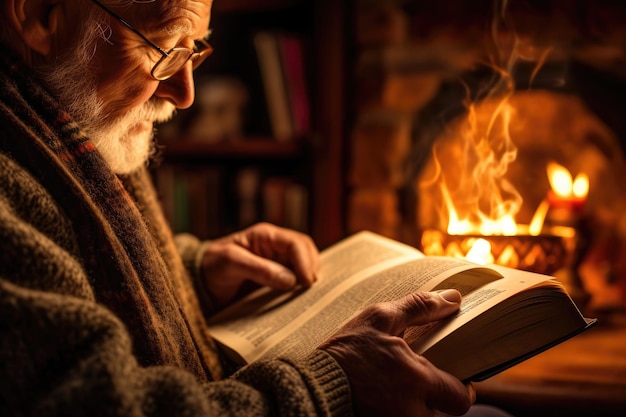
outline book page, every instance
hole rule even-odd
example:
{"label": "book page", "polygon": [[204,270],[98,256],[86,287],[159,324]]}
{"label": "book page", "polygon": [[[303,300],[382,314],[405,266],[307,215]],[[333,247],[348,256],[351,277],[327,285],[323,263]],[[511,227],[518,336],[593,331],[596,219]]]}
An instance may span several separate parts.
{"label": "book page", "polygon": [[[497,273],[459,259],[431,257],[426,257],[414,248],[393,241],[368,232],[360,232],[323,252],[321,262],[320,279],[311,289],[280,293],[267,289],[260,290],[213,318],[210,323],[211,333],[219,342],[237,351],[248,363],[262,356],[273,357],[288,353],[293,356],[303,356],[314,349],[361,309],[376,302],[392,300],[416,291],[427,291],[440,287],[445,280],[461,272],[475,270],[481,273],[464,272],[469,276],[460,281],[465,286],[475,287],[502,278]],[[476,308],[483,303],[475,303]]]}
{"label": "book page", "polygon": [[482,276],[474,276],[470,273],[450,277],[442,282],[437,288],[455,288],[463,294],[463,299],[460,310],[457,315],[448,320],[426,326],[412,328],[405,332],[405,338],[416,353],[423,353],[454,330],[475,319],[489,309],[516,294],[538,285],[560,287],[560,285],[556,280],[544,275],[509,268],[496,265],[489,265],[490,269],[500,274],[503,278],[497,281],[481,281]]}
{"label": "book page", "polygon": [[311,289],[297,289],[291,292],[283,293],[267,288],[257,291],[237,303],[214,316],[209,322],[212,335],[218,340],[234,348],[248,361],[253,357],[257,357],[262,344],[268,344],[287,333],[289,329],[296,326],[301,320],[305,320],[333,299],[347,284],[348,278],[368,270],[381,270],[391,264],[425,257],[414,248],[386,239],[381,239],[376,235],[364,231],[347,240],[342,241],[330,247],[321,254],[321,265],[317,281]]}

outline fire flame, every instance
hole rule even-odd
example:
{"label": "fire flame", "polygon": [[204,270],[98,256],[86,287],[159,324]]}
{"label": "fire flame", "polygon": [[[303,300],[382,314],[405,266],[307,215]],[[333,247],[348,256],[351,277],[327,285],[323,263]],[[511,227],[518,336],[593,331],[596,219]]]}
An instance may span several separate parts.
{"label": "fire flame", "polygon": [[[490,63],[498,77],[485,98],[496,99],[497,104],[488,123],[479,123],[474,103],[468,100],[465,104],[467,112],[459,139],[461,144],[458,155],[459,165],[449,172],[444,172],[439,162],[438,147],[433,145],[433,157],[436,172],[427,183],[438,184],[445,212],[448,220],[447,231],[448,235],[480,235],[487,239],[477,239],[465,257],[477,263],[483,264],[495,262],[515,267],[516,254],[506,250],[494,260],[488,236],[540,235],[544,228],[544,223],[551,206],[547,198],[540,203],[528,225],[519,225],[515,218],[521,208],[523,200],[519,192],[505,177],[509,165],[516,160],[517,151],[510,134],[509,125],[516,111],[508,101],[515,89],[512,73],[517,60],[524,59],[524,52],[530,48],[515,37],[508,49],[509,55],[502,64]],[[560,198],[586,198],[589,188],[589,180],[583,172],[573,179],[568,170],[552,161],[547,167],[549,181],[554,193]],[[533,71],[533,78],[551,51],[547,47]],[[493,32],[494,36],[498,31],[494,22]],[[502,1],[502,5],[506,8],[507,1]],[[505,48],[499,47],[498,54]]]}
{"label": "fire flame", "polygon": [[477,239],[473,244],[471,248],[465,256],[465,258],[473,262],[481,264],[486,264],[494,262],[494,257],[491,252],[491,245],[488,240],[482,239]]}
{"label": "fire flame", "polygon": [[570,172],[564,167],[554,162],[548,163],[547,171],[550,184],[553,191],[556,195],[562,198],[574,197],[579,198],[584,198],[587,196],[589,188],[589,181],[588,176],[584,173],[579,173],[574,180],[573,180]]}
{"label": "fire flame", "polygon": [[482,129],[478,123],[474,103],[466,103],[468,110],[462,141],[466,157],[459,169],[460,176],[457,180],[454,193],[450,192],[444,176],[440,180],[441,194],[448,217],[447,233],[452,234],[469,234],[514,236],[520,232],[515,217],[521,207],[523,200],[516,188],[505,177],[508,167],[517,158],[517,149],[512,140],[509,131],[509,126],[515,110],[507,101],[512,92],[512,82],[507,72],[501,72],[501,84],[496,89],[509,92],[503,93],[487,126]]}

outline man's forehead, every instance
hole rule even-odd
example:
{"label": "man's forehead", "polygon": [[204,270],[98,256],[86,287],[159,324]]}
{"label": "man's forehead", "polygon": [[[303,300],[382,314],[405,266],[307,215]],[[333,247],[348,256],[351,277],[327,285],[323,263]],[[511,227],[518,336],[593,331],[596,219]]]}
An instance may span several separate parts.
{"label": "man's forehead", "polygon": [[[150,32],[184,33],[190,35],[197,34],[200,29],[202,36],[208,29],[208,23],[210,16],[210,8],[213,0],[134,0],[128,8],[128,12],[132,14],[135,18],[134,19],[140,27]],[[202,27],[196,27],[199,23]]]}

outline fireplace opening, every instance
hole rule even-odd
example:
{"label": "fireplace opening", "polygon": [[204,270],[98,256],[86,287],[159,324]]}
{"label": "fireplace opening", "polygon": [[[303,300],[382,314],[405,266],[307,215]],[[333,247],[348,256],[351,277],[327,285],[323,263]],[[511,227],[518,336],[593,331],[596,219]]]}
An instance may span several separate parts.
{"label": "fireplace opening", "polygon": [[[414,116],[412,153],[408,160],[408,181],[401,192],[402,216],[410,226],[403,234],[416,236],[414,244],[430,255],[481,256],[476,242],[485,240],[490,247],[482,260],[554,275],[563,281],[580,304],[591,303],[595,310],[624,308],[626,296],[626,222],[626,170],[624,121],[626,84],[614,54],[615,45],[597,44],[591,41],[574,44],[551,43],[544,37],[539,44],[512,46],[517,34],[497,31],[508,43],[503,62],[482,62],[474,68],[442,84],[432,99]],[[563,170],[573,187],[577,176],[585,177],[587,187],[583,196],[559,196],[548,169],[555,166]],[[520,61],[511,63],[513,53]]]}
{"label": "fireplace opening", "polygon": [[[622,213],[625,195],[620,195],[623,188],[624,168],[623,137],[594,112],[583,98],[566,90],[548,90],[543,88],[531,90],[520,90],[507,99],[512,111],[508,134],[516,151],[504,175],[523,195],[523,203],[520,208],[519,220],[528,225],[535,210],[548,193],[550,185],[546,173],[546,167],[551,160],[557,160],[571,172],[587,172],[593,185],[588,198],[589,209],[606,209],[607,222],[615,226]],[[474,168],[471,159],[477,156],[462,154],[469,152],[465,143],[468,133],[462,131],[469,128],[466,111],[445,115],[450,108],[436,109],[443,104],[437,101],[420,113],[420,120],[414,124],[414,153],[410,160],[411,177],[425,177],[415,190],[415,194],[418,224],[422,226],[436,226],[443,219],[437,209],[442,204],[432,195],[441,193],[435,184],[428,184],[428,177],[435,177],[433,147],[438,146],[439,168],[447,172],[448,178],[456,184],[454,188],[462,188],[461,182],[472,174],[466,170]],[[496,109],[501,103],[499,98],[491,98],[476,102],[474,111],[476,135],[486,131]],[[443,101],[462,102],[463,98],[452,99],[448,90]],[[469,191],[461,189],[457,192]]]}
{"label": "fireplace opening", "polygon": [[[481,244],[470,255],[485,255],[508,265],[556,275],[579,290],[594,309],[626,309],[626,227],[624,198],[626,131],[626,3],[613,0],[481,0],[474,2],[443,0],[437,2],[362,0],[357,2],[355,83],[354,106],[356,113],[349,144],[346,232],[370,229],[424,249],[424,231],[439,232],[439,247],[467,255],[476,240]],[[493,159],[473,171],[481,153]],[[453,214],[444,203],[454,202]],[[476,219],[489,220],[478,227]],[[487,131],[493,136],[481,142]],[[449,219],[458,220],[451,229]]]}

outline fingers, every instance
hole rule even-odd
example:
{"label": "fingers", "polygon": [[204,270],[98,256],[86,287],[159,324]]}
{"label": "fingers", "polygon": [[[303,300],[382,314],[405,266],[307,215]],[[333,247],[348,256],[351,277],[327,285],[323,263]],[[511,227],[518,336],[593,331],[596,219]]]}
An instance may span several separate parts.
{"label": "fingers", "polygon": [[223,307],[251,290],[251,286],[246,284],[255,284],[281,290],[289,290],[299,284],[305,287],[311,286],[316,279],[316,273],[319,267],[319,252],[312,239],[304,234],[265,223],[260,223],[249,228],[212,241],[204,247],[201,260],[201,267],[204,288],[217,307]]}
{"label": "fingers", "polygon": [[457,290],[450,289],[434,292],[416,292],[395,301],[377,304],[366,309],[361,316],[371,326],[382,332],[393,335],[400,335],[407,327],[421,325],[444,318],[459,310],[462,296]]}
{"label": "fingers", "polygon": [[356,408],[361,414],[375,416],[392,415],[396,416],[433,415],[438,411],[453,415],[464,414],[475,400],[474,388],[465,385],[452,375],[436,367],[428,360],[412,351],[403,339],[397,336],[408,326],[424,324],[444,317],[458,310],[461,300],[460,293],[453,291],[416,293],[396,301],[380,303],[364,310],[319,347],[334,357],[347,375],[350,383]]}
{"label": "fingers", "polygon": [[316,274],[319,268],[319,252],[312,240],[307,237],[306,241],[301,244],[295,244],[290,246],[291,258],[291,263],[296,275],[299,279],[299,283],[307,287],[312,285],[317,280],[317,276]]}
{"label": "fingers", "polygon": [[[306,287],[312,286],[316,279],[316,273],[319,268],[319,252],[313,241],[309,236],[299,232],[265,223],[260,223],[241,232],[241,236],[237,239],[237,243],[260,257],[277,262],[285,266],[281,271],[284,277],[275,276],[274,278],[280,281],[286,279],[289,273],[294,277],[297,283]],[[275,270],[273,272],[278,272],[275,267],[266,266]]]}
{"label": "fingers", "polygon": [[[240,246],[234,245],[225,245],[220,250],[219,258],[223,260],[226,270],[220,272],[223,277],[238,277],[239,281],[249,280],[263,286],[268,286],[275,289],[282,290],[288,290],[293,288],[297,283],[297,279],[294,273],[281,264],[255,254]],[[216,251],[217,247],[212,249]]]}

